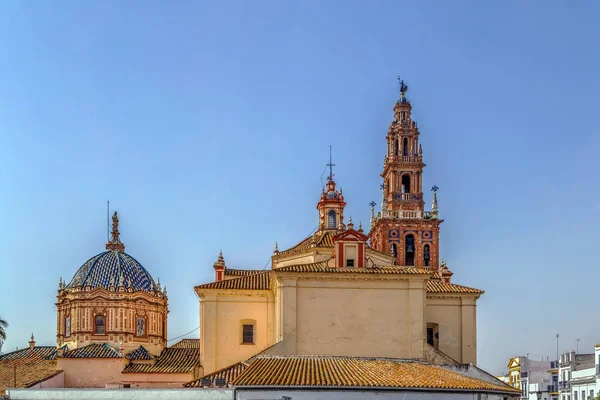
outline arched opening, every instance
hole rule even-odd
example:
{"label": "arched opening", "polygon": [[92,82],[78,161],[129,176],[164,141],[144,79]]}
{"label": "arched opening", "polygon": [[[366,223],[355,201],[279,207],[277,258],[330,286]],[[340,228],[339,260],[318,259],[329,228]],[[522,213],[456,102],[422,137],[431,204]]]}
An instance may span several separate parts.
{"label": "arched opening", "polygon": [[423,252],[424,266],[429,267],[430,265],[430,246],[427,244],[425,244]]}
{"label": "arched opening", "polygon": [[404,138],[403,141],[403,155],[405,156],[409,155],[409,143],[408,138]]}
{"label": "arched opening", "polygon": [[402,193],[409,193],[411,192],[410,177],[409,175],[404,175],[403,174],[401,183],[402,185]]}
{"label": "arched opening", "polygon": [[412,235],[407,235],[405,239],[405,265],[408,266],[414,266],[414,259],[415,251],[414,240],[414,236]]}
{"label": "arched opening", "polygon": [[337,225],[337,215],[335,211],[334,210],[330,210],[328,214],[328,229],[336,229]]}
{"label": "arched opening", "polygon": [[391,244],[390,252],[393,257],[396,258],[397,256],[397,248],[396,244]]}
{"label": "arched opening", "polygon": [[399,143],[397,138],[394,142],[394,156],[398,156],[399,154]]}

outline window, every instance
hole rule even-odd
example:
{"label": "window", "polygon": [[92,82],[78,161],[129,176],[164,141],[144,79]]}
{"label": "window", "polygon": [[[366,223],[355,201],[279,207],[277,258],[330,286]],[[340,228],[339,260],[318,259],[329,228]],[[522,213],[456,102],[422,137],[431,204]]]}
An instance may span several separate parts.
{"label": "window", "polygon": [[104,335],[105,333],[105,317],[101,315],[97,315],[96,317],[95,315],[95,328],[94,333],[98,335]]}
{"label": "window", "polygon": [[594,398],[594,390],[592,389],[591,388],[589,397],[593,400]]}
{"label": "window", "polygon": [[346,245],[345,247],[344,245],[344,250],[345,266],[348,267],[354,267],[355,265],[355,261],[357,258],[357,247],[352,245]]}
{"label": "window", "polygon": [[397,257],[397,248],[396,244],[392,244],[390,250],[391,254],[393,257]]}
{"label": "window", "polygon": [[409,193],[411,192],[410,181],[410,176],[408,175],[403,175],[402,178],[402,193]]}
{"label": "window", "polygon": [[585,400],[586,399],[585,396],[585,390],[582,390],[581,393],[581,400]]}
{"label": "window", "polygon": [[243,326],[242,339],[242,343],[245,344],[254,344],[254,325],[250,324],[244,324]]}
{"label": "window", "polygon": [[424,266],[428,267],[429,265],[430,267],[430,247],[427,243],[424,247],[423,255],[424,261]]}
{"label": "window", "polygon": [[328,229],[336,229],[337,225],[336,222],[337,216],[335,211],[334,210],[330,210],[328,214]]}
{"label": "window", "polygon": [[527,381],[521,381],[522,393],[522,397],[528,397],[527,386]]}
{"label": "window", "polygon": [[399,145],[398,140],[397,138],[394,142],[394,156],[398,156],[399,154]]}
{"label": "window", "polygon": [[70,337],[71,333],[71,325],[70,316],[67,316],[65,319],[65,337]]}
{"label": "window", "polygon": [[403,143],[403,155],[405,156],[409,155],[408,142],[408,138],[404,138]]}
{"label": "window", "polygon": [[137,319],[136,317],[136,336],[140,337],[146,335],[146,323],[145,318],[138,317]]}
{"label": "window", "polygon": [[414,236],[412,235],[407,235],[405,239],[405,265],[408,266],[414,266],[414,259],[415,251],[414,240]]}
{"label": "window", "polygon": [[578,392],[576,391],[575,390],[573,396],[574,394],[574,400],[578,400]]}

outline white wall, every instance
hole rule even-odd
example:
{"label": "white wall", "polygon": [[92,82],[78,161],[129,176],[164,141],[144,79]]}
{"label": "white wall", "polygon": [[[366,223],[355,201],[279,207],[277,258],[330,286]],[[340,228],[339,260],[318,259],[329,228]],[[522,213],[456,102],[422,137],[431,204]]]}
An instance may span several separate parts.
{"label": "white wall", "polygon": [[156,400],[167,399],[190,400],[233,400],[233,389],[123,389],[69,389],[6,389],[11,400],[79,400],[83,399],[90,400]]}
{"label": "white wall", "polygon": [[[263,390],[251,390],[237,389],[236,400],[272,400],[281,399],[282,396],[288,396],[295,400],[357,400],[372,399],[381,400],[385,399],[420,400],[474,400],[478,399],[477,394],[473,393],[457,393],[443,392],[411,391],[395,390],[391,391],[371,390]],[[482,395],[480,399],[493,400],[501,400],[505,397],[501,395],[490,394],[488,395]]]}
{"label": "white wall", "polygon": [[28,389],[49,388],[64,388],[64,371],[51,378],[47,379],[32,386]]}
{"label": "white wall", "polygon": [[[599,394],[596,389],[595,367],[576,371],[572,371],[571,384],[571,400],[575,400],[575,392],[577,392],[577,400],[587,400],[590,395],[590,391],[593,390],[596,397]],[[585,391],[585,397],[581,398],[582,391]]]}

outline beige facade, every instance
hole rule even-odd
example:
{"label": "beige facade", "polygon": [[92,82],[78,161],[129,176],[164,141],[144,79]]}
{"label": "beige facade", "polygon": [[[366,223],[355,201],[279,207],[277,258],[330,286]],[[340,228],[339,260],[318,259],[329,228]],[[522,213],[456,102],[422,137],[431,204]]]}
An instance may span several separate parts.
{"label": "beige facade", "polygon": [[118,382],[121,380],[121,372],[126,364],[126,360],[120,358],[106,359],[102,358],[72,359],[58,357],[58,369],[64,370],[64,387],[69,388],[104,388],[106,384]]}

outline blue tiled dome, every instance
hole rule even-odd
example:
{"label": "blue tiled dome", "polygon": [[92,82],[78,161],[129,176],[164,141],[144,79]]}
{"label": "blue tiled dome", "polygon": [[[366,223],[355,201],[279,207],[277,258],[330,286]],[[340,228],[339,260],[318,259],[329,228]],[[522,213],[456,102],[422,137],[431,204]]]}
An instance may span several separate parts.
{"label": "blue tiled dome", "polygon": [[126,289],[131,287],[134,291],[147,291],[156,290],[157,286],[152,277],[144,267],[139,262],[129,255],[121,251],[113,250],[108,250],[97,255],[91,258],[81,266],[67,286],[67,288],[72,288],[80,286],[84,287],[89,285],[92,288],[109,288],[111,285],[117,287],[123,276],[122,282]]}

